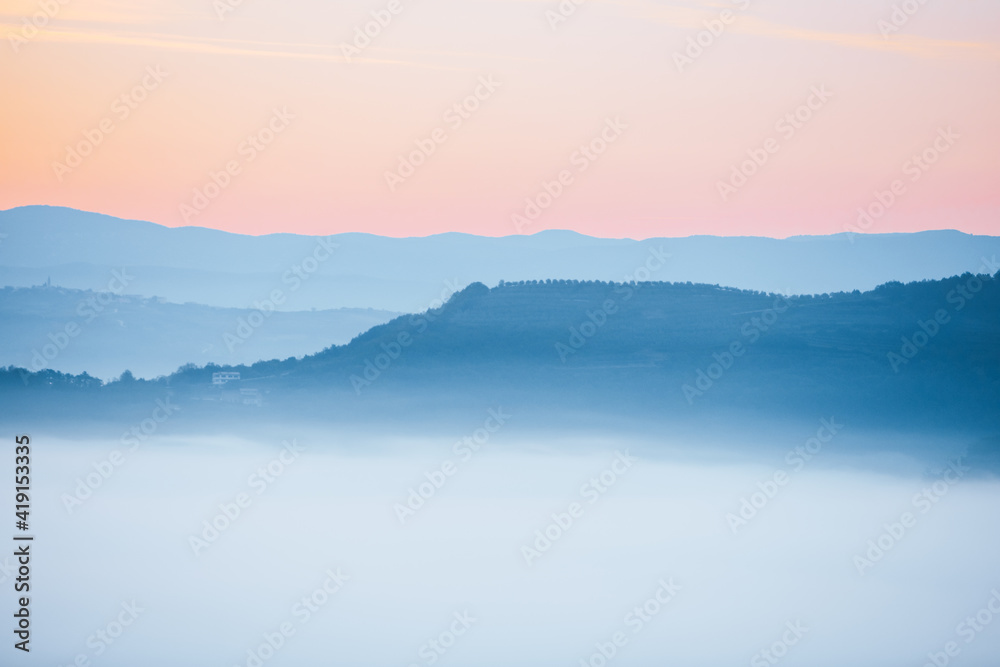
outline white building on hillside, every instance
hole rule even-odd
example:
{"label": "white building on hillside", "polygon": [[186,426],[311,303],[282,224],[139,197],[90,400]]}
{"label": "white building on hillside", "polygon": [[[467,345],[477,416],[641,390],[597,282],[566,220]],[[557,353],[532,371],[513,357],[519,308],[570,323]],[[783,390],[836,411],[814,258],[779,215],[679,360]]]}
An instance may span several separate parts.
{"label": "white building on hillside", "polygon": [[212,376],[212,384],[220,386],[232,381],[239,381],[241,377],[239,372],[214,372]]}

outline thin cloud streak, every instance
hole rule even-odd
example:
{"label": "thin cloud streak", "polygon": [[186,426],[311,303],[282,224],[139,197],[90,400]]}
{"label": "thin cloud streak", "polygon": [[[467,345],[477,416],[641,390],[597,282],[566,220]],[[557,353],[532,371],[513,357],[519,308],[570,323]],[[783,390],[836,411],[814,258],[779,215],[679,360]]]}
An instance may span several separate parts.
{"label": "thin cloud streak", "polygon": [[[439,70],[471,72],[473,68],[452,66],[393,59],[382,59],[359,56],[352,56],[349,62],[346,57],[339,53],[339,45],[328,45],[240,40],[213,38],[195,39],[173,35],[115,32],[61,28],[39,29],[38,34],[30,41],[44,41],[56,43],[70,43],[96,45],[113,45],[172,50],[217,55],[263,57],[314,60],[345,64],[387,65]],[[14,35],[21,28],[18,24],[3,22],[1,26]],[[291,48],[326,50],[328,53],[289,50]],[[277,49],[253,47],[279,47]],[[233,44],[245,45],[239,48]]]}
{"label": "thin cloud streak", "polygon": [[626,8],[632,17],[681,28],[696,29],[704,28],[702,21],[716,15],[720,9],[731,9],[737,18],[726,28],[728,32],[786,40],[831,44],[848,48],[894,53],[926,58],[942,58],[952,56],[966,56],[1000,60],[1000,44],[992,43],[955,41],[909,34],[897,34],[887,39],[876,33],[845,33],[824,31],[779,24],[749,14],[732,5],[717,5],[713,3],[702,9],[680,6],[665,6],[653,3],[622,0],[607,0],[601,4]]}

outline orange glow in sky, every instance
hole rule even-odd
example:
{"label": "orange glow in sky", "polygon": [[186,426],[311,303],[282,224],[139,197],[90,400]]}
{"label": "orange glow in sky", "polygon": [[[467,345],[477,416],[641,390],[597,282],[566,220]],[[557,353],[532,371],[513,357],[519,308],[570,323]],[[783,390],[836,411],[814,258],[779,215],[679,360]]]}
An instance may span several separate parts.
{"label": "orange glow in sky", "polygon": [[895,14],[889,1],[737,0],[731,3],[586,0],[567,16],[556,0],[405,0],[322,2],[318,0],[36,1],[9,0],[0,11],[0,90],[4,91],[0,129],[0,210],[28,204],[60,205],[175,226],[197,225],[247,233],[363,231],[396,237],[452,231],[497,236],[559,228],[608,237],[825,234],[845,231],[892,232],[950,228],[983,235],[1000,231],[1000,3],[975,0],[925,3],[911,15]]}

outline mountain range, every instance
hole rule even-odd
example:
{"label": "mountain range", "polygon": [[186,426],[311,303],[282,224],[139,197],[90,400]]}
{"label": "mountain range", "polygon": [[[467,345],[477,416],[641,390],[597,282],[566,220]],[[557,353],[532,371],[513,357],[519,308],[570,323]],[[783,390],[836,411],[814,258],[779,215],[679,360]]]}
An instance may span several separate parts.
{"label": "mountain range", "polygon": [[396,312],[420,312],[441,305],[450,295],[475,281],[493,287],[503,280],[569,280],[694,282],[770,292],[813,294],[872,289],[885,282],[939,279],[975,270],[1000,253],[1000,237],[971,235],[949,230],[902,234],[843,234],[784,238],[690,236],[685,238],[601,239],[566,231],[544,231],[533,235],[494,238],[452,233],[416,238],[388,238],[358,232],[316,237],[288,234],[249,236],[196,227],[174,228],[59,207],[29,206],[0,212],[0,284],[24,287],[51,282],[62,287],[106,291],[120,273],[127,278],[126,291],[135,295],[230,308],[253,308],[255,303],[283,310],[370,308]]}
{"label": "mountain range", "polygon": [[[351,341],[302,358],[264,361],[242,366],[188,366],[155,381],[123,380],[105,385],[90,377],[9,368],[0,375],[0,394],[19,414],[40,412],[54,422],[69,417],[73,423],[115,415],[118,420],[140,417],[165,396],[183,408],[184,418],[198,424],[320,422],[334,425],[396,423],[407,428],[451,414],[476,414],[503,407],[524,424],[543,424],[569,432],[593,425],[642,425],[651,432],[670,433],[760,421],[838,419],[856,428],[891,428],[901,432],[995,435],[1000,397],[1000,275],[967,273],[944,280],[886,284],[870,291],[816,296],[791,296],[700,284],[579,281],[517,281],[490,288],[475,282],[437,309],[396,318],[371,329]],[[239,380],[213,386],[214,373],[239,373]]]}
{"label": "mountain range", "polygon": [[346,343],[363,332],[398,315],[394,312],[348,308],[310,311],[286,311],[212,307],[193,303],[175,304],[156,297],[144,297],[122,292],[80,290],[51,286],[0,288],[0,365],[14,365],[33,370],[51,369],[74,374],[85,372],[109,381],[127,370],[137,376],[148,378],[169,374],[184,364],[249,364],[262,359],[301,357],[332,345]]}

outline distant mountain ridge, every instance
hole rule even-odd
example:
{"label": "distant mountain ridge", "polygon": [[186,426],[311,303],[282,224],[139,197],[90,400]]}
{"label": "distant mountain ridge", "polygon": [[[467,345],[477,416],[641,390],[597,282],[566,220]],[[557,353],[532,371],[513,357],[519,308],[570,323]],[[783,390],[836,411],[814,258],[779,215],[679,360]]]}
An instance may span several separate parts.
{"label": "distant mountain ridge", "polygon": [[118,290],[97,292],[50,286],[29,288],[0,287],[0,366],[15,365],[33,370],[52,369],[78,374],[85,371],[104,379],[112,379],[127,370],[140,377],[151,378],[168,374],[187,363],[249,364],[264,359],[301,356],[321,350],[333,343],[346,343],[359,334],[398,315],[370,309],[349,309],[260,313],[254,309],[218,308],[195,304],[175,304]]}
{"label": "distant mountain ridge", "polygon": [[810,294],[869,289],[892,280],[909,281],[941,278],[977,270],[984,260],[1000,255],[1000,237],[974,236],[955,231],[859,235],[803,236],[784,239],[698,236],[641,240],[593,238],[569,231],[544,231],[533,235],[494,238],[452,233],[419,238],[389,238],[354,232],[323,237],[278,234],[254,237],[195,227],[173,228],[59,207],[32,206],[0,211],[0,284],[16,286],[38,285],[50,278],[54,284],[81,289],[104,290],[114,271],[127,267],[134,276],[128,291],[145,296],[159,296],[176,303],[192,302],[223,307],[247,307],[279,289],[285,298],[278,310],[348,307],[375,308],[399,312],[419,312],[433,307],[473,281],[493,286],[501,281],[560,279],[613,281],[644,280],[717,284],[764,291]]}

